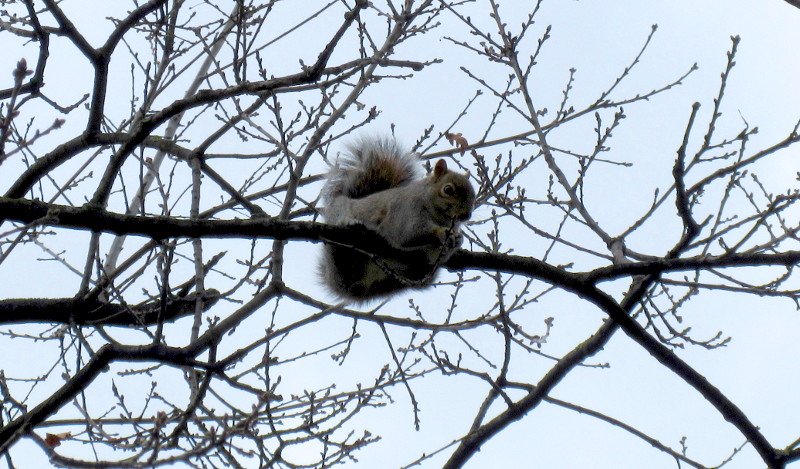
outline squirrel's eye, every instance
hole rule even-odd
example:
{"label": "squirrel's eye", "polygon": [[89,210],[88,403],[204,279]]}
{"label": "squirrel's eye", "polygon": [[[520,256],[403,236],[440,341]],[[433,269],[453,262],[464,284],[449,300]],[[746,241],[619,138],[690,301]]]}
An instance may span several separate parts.
{"label": "squirrel's eye", "polygon": [[451,184],[445,184],[442,188],[442,193],[446,195],[451,197],[455,195],[455,189],[453,185]]}

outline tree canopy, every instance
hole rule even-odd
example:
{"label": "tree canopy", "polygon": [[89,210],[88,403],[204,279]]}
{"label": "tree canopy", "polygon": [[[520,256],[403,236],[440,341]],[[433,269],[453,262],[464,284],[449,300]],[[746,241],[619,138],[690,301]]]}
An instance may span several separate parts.
{"label": "tree canopy", "polygon": [[[676,467],[785,467],[800,458],[800,435],[790,390],[800,376],[790,364],[797,330],[800,211],[796,157],[800,131],[797,94],[763,102],[792,59],[765,70],[737,62],[748,41],[735,34],[703,64],[690,49],[672,50],[657,26],[629,20],[622,0],[607,5],[630,30],[612,43],[613,24],[568,14],[602,11],[592,3],[400,0],[301,2],[283,0],[102,2],[14,0],[0,2],[0,36],[7,49],[0,63],[0,338],[0,456],[10,468],[47,460],[56,467],[327,467],[358,463],[388,467],[480,467],[490,460],[510,466],[572,467],[580,461],[598,461],[597,467]],[[340,303],[321,286],[317,267],[321,243],[354,246],[375,257],[394,248],[361,226],[328,226],[319,219],[321,181],[347,143],[369,134],[392,135],[428,160],[445,158],[478,188],[476,212],[466,226],[463,248],[447,261],[435,287],[362,305]],[[765,8],[770,15],[798,13],[789,0]],[[720,44],[702,30],[686,41]],[[786,48],[768,36],[766,48]]]}

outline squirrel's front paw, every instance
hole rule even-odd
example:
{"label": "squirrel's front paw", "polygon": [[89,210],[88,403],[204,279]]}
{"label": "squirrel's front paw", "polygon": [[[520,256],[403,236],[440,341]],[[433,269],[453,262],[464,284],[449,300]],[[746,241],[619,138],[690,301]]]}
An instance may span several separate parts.
{"label": "squirrel's front paw", "polygon": [[459,231],[454,232],[448,230],[447,236],[444,243],[442,244],[442,248],[438,259],[438,263],[446,262],[458,249],[461,245],[463,241],[463,236]]}
{"label": "squirrel's front paw", "polygon": [[453,251],[459,248],[463,241],[463,236],[460,231],[453,232],[448,230],[447,237],[443,245],[446,251]]}

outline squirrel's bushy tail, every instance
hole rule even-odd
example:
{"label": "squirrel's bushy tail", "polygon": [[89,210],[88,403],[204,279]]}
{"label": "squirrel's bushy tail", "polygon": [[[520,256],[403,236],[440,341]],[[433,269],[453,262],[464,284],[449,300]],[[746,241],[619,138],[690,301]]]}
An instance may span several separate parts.
{"label": "squirrel's bushy tail", "polygon": [[417,178],[418,167],[418,158],[400,146],[393,138],[369,138],[348,145],[346,154],[340,158],[328,176],[324,196],[329,202],[338,197],[343,196],[350,199],[362,198],[374,193],[403,185]]}

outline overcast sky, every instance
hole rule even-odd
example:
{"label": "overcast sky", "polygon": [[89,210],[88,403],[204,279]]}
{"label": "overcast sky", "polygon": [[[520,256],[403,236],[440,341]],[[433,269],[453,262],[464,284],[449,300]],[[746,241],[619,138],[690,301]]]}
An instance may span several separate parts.
{"label": "overcast sky", "polygon": [[[634,169],[609,170],[608,177],[591,185],[598,208],[598,219],[610,230],[629,225],[651,201],[632,176],[667,178],[694,101],[701,102],[701,117],[710,114],[733,34],[742,36],[735,68],[728,88],[722,126],[733,132],[746,122],[761,129],[750,143],[756,148],[785,137],[800,117],[800,94],[797,87],[800,74],[800,11],[779,0],[752,1],[742,0],[544,0],[536,32],[552,23],[552,37],[536,71],[537,106],[556,109],[571,68],[577,69],[573,101],[584,104],[593,101],[635,57],[655,23],[659,28],[631,79],[618,89],[619,96],[647,92],[679,77],[696,62],[700,69],[682,86],[649,101],[624,108],[629,119],[616,134],[611,158],[634,163]],[[693,347],[676,353],[705,375],[749,415],[775,446],[787,445],[800,436],[800,408],[796,404],[800,373],[797,364],[800,316],[790,301],[720,294],[711,301],[694,301],[683,310],[687,325],[704,338],[720,332],[733,338],[727,347],[711,351]],[[676,449],[685,435],[689,456],[708,465],[721,463],[744,438],[695,392],[619,332],[602,352],[591,359],[590,365],[609,363],[611,368],[586,367],[575,370],[555,390],[552,396],[603,412],[645,432]],[[636,468],[673,469],[677,462],[633,436],[590,417],[544,403],[486,445],[466,467],[632,469]],[[464,33],[452,18],[427,37],[399,51],[402,59],[445,59],[408,80],[382,83],[366,94],[383,112],[370,130],[382,134],[396,123],[396,135],[411,144],[428,125],[450,122],[478,87],[458,69],[462,65],[479,73],[493,71],[440,38]],[[395,406],[367,411],[370,430],[385,439],[359,453],[360,467],[400,467],[458,437],[470,423],[487,389],[464,377],[432,377],[416,384],[415,392],[422,405],[422,431],[414,432],[410,404],[403,389],[394,389]],[[543,352],[560,357],[598,328],[605,316],[575,298],[557,302],[547,299],[531,306],[531,324],[542,325],[545,317],[555,317],[555,328]],[[51,53],[46,92],[67,102],[84,92],[70,87],[80,70],[70,65],[84,60],[76,51],[54,40]],[[367,367],[377,371],[386,360],[386,346],[376,326],[364,324],[365,339],[355,345],[354,353],[339,371],[345,381]],[[43,267],[9,262],[0,265],[0,278],[18,278],[22,283],[0,282],[0,298],[40,296]],[[783,152],[760,167],[766,183],[775,190],[796,186],[800,148]],[[64,6],[84,10],[75,22],[96,45],[111,27],[100,8],[112,2],[71,1]],[[9,87],[14,63],[24,56],[32,68],[37,54],[35,45],[0,53],[0,88]],[[455,129],[467,136],[480,136],[495,102],[487,98]],[[763,466],[749,446],[726,468],[749,469]],[[642,251],[675,233],[652,230],[632,239]],[[528,358],[529,382],[534,382],[553,362]],[[317,251],[295,242],[287,250],[312,264]],[[49,138],[53,144],[72,137],[83,129],[70,123]],[[553,136],[552,144],[580,137],[594,143],[580,128]],[[23,367],[38,348],[6,350]],[[298,371],[298,381],[330,374],[322,361],[319,369]],[[69,295],[75,287],[53,284],[46,296]],[[351,328],[351,322],[334,320],[316,332]],[[508,243],[520,242],[520,255],[540,255],[539,246],[527,248],[511,234]],[[446,452],[423,463],[422,468],[440,467],[450,453]],[[113,89],[109,98],[125,104],[130,89]],[[301,283],[307,271],[287,269],[288,279]],[[47,467],[36,448],[29,465],[19,467]],[[392,331],[395,345],[402,343],[411,331]],[[286,47],[302,47],[302,37],[289,37]],[[0,192],[6,189],[14,177],[0,176]],[[407,309],[407,300],[398,298],[389,308]],[[0,31],[0,44],[14,45],[9,34]],[[541,189],[547,179],[523,181]],[[3,362],[9,373],[16,371],[14,362]],[[510,12],[518,2],[505,2],[503,8]],[[630,212],[613,210],[624,201]],[[473,20],[489,22],[487,17],[473,16]],[[282,63],[290,70],[297,62]],[[624,286],[610,285],[610,292]]]}

